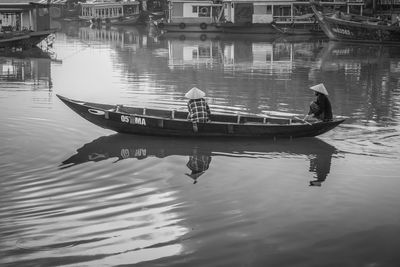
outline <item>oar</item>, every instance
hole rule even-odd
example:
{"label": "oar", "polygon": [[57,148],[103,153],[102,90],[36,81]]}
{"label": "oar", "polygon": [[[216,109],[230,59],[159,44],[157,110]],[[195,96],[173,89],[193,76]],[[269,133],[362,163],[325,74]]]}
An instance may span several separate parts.
{"label": "oar", "polygon": [[311,123],[307,121],[296,116],[294,116],[294,118],[304,122],[305,123],[309,125],[313,125]]}

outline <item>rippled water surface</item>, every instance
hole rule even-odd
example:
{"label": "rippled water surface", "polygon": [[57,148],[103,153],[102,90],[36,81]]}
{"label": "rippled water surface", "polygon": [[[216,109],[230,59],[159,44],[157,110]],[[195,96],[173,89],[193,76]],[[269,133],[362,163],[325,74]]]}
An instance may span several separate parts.
{"label": "rippled water surface", "polygon": [[[156,36],[150,29],[133,27],[102,29],[94,29],[72,22],[68,24],[56,23],[60,30],[49,53],[0,53],[0,169],[0,266],[341,266],[399,266],[398,250],[400,246],[399,179],[400,50],[396,47],[341,44],[321,39],[260,36],[208,36],[204,42],[197,36]],[[344,124],[319,137],[289,140],[236,140],[216,139],[202,140],[122,135],[100,128],[84,120],[59,101],[56,94],[87,101],[148,107],[179,108],[185,105],[184,93],[193,86],[203,89],[213,111],[265,113],[286,112],[304,115],[313,96],[308,87],[321,82],[328,88],[334,114],[349,117]]]}

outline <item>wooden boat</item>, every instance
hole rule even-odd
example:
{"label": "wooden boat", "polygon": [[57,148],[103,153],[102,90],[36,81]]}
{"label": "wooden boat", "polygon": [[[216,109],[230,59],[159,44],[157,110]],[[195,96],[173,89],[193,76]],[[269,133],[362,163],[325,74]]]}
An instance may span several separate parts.
{"label": "wooden boat", "polygon": [[373,43],[400,44],[400,28],[398,24],[390,24],[386,21],[371,17],[356,15],[340,12],[325,14],[317,9],[316,3],[312,2],[311,5],[312,9],[315,14],[321,28],[324,32],[331,40],[344,41],[349,41]]}
{"label": "wooden boat", "polygon": [[222,3],[217,3],[211,0],[198,1],[186,0],[171,0],[167,2],[169,6],[166,19],[158,20],[160,21],[152,21],[159,29],[168,32],[201,32],[205,33],[210,32],[221,32],[222,30],[218,23],[223,11],[223,7]]}
{"label": "wooden boat", "polygon": [[17,48],[28,49],[34,47],[46,38],[51,34],[55,32],[55,30],[45,30],[41,31],[20,31],[0,32],[0,48]]}
{"label": "wooden boat", "polygon": [[140,12],[139,7],[140,3],[137,1],[125,1],[99,0],[95,0],[90,2],[82,3],[82,12],[79,18],[84,20],[88,20],[92,25],[101,26],[102,24],[109,25],[132,25],[137,23],[140,17]]}
{"label": "wooden boat", "polygon": [[315,18],[314,14],[303,14],[305,15],[297,16],[293,17],[292,21],[289,23],[275,22],[274,20],[271,24],[274,29],[280,33],[287,35],[313,35],[324,34]]}
{"label": "wooden boat", "polygon": [[216,136],[223,137],[251,137],[270,138],[285,137],[292,138],[301,137],[313,137],[324,133],[336,127],[345,120],[341,118],[327,122],[316,122],[312,123],[306,122],[298,118],[284,117],[286,118],[251,115],[212,114],[210,122],[198,124],[198,132],[193,131],[193,123],[187,120],[187,111],[151,109],[136,107],[131,107],[85,102],[74,100],[58,95],[57,95],[64,103],[81,116],[91,122],[101,127],[122,133],[126,133],[142,135],[179,136],[206,137]]}

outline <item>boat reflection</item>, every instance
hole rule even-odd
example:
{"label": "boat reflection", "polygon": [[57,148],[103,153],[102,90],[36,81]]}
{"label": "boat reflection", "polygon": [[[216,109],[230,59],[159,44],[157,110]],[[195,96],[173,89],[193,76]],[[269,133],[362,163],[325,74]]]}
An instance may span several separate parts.
{"label": "boat reflection", "polygon": [[99,27],[86,27],[79,27],[79,38],[84,41],[90,44],[105,44],[110,45],[116,47],[125,48],[129,48],[134,50],[143,46],[146,46],[148,40],[148,36],[144,34],[143,29],[139,27],[129,26],[114,26],[105,28]]}
{"label": "boat reflection", "polygon": [[[326,80],[331,79],[337,81],[336,83],[342,94],[347,95],[342,99],[350,99],[347,107],[343,105],[343,109],[348,108],[347,114],[353,114],[353,119],[359,119],[370,121],[382,122],[386,124],[398,125],[399,106],[398,93],[398,85],[400,82],[400,50],[395,46],[390,46],[370,44],[358,44],[329,41],[321,51],[318,57],[317,66],[317,75],[326,76]],[[345,84],[341,81],[349,81],[353,82]]]}
{"label": "boat reflection", "polygon": [[323,46],[320,40],[295,41],[291,42],[283,38],[279,38],[273,41],[264,41],[248,39],[208,39],[200,40],[196,38],[186,38],[182,39],[173,38],[167,39],[169,55],[169,68],[173,69],[177,67],[197,67],[201,66],[206,68],[221,67],[226,71],[236,71],[252,73],[259,71],[263,73],[281,73],[285,74],[292,73],[293,68],[300,67],[310,67],[313,63],[316,56]]}
{"label": "boat reflection", "polygon": [[299,158],[306,156],[310,163],[309,170],[313,175],[314,180],[310,181],[310,186],[320,186],[326,179],[330,171],[331,162],[333,155],[338,153],[337,149],[333,146],[317,138],[308,138],[292,140],[264,141],[251,139],[239,140],[213,139],[185,139],[180,138],[135,136],[120,134],[116,134],[108,136],[103,136],[77,149],[77,153],[61,163],[60,168],[67,168],[88,162],[98,162],[109,159],[116,159],[116,162],[124,159],[133,158],[141,160],[151,157],[164,158],[170,156],[188,156],[187,166],[189,171],[184,174],[193,179],[193,184],[209,169],[213,156],[252,158],[276,159],[283,158]]}

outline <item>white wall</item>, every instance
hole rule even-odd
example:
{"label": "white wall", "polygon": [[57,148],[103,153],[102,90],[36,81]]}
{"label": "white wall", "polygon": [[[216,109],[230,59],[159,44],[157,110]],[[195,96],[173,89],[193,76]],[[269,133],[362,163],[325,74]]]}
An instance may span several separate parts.
{"label": "white wall", "polygon": [[186,17],[198,17],[198,13],[193,13],[192,10],[194,5],[195,5],[197,4],[188,3],[184,3],[183,6],[183,16]]}

